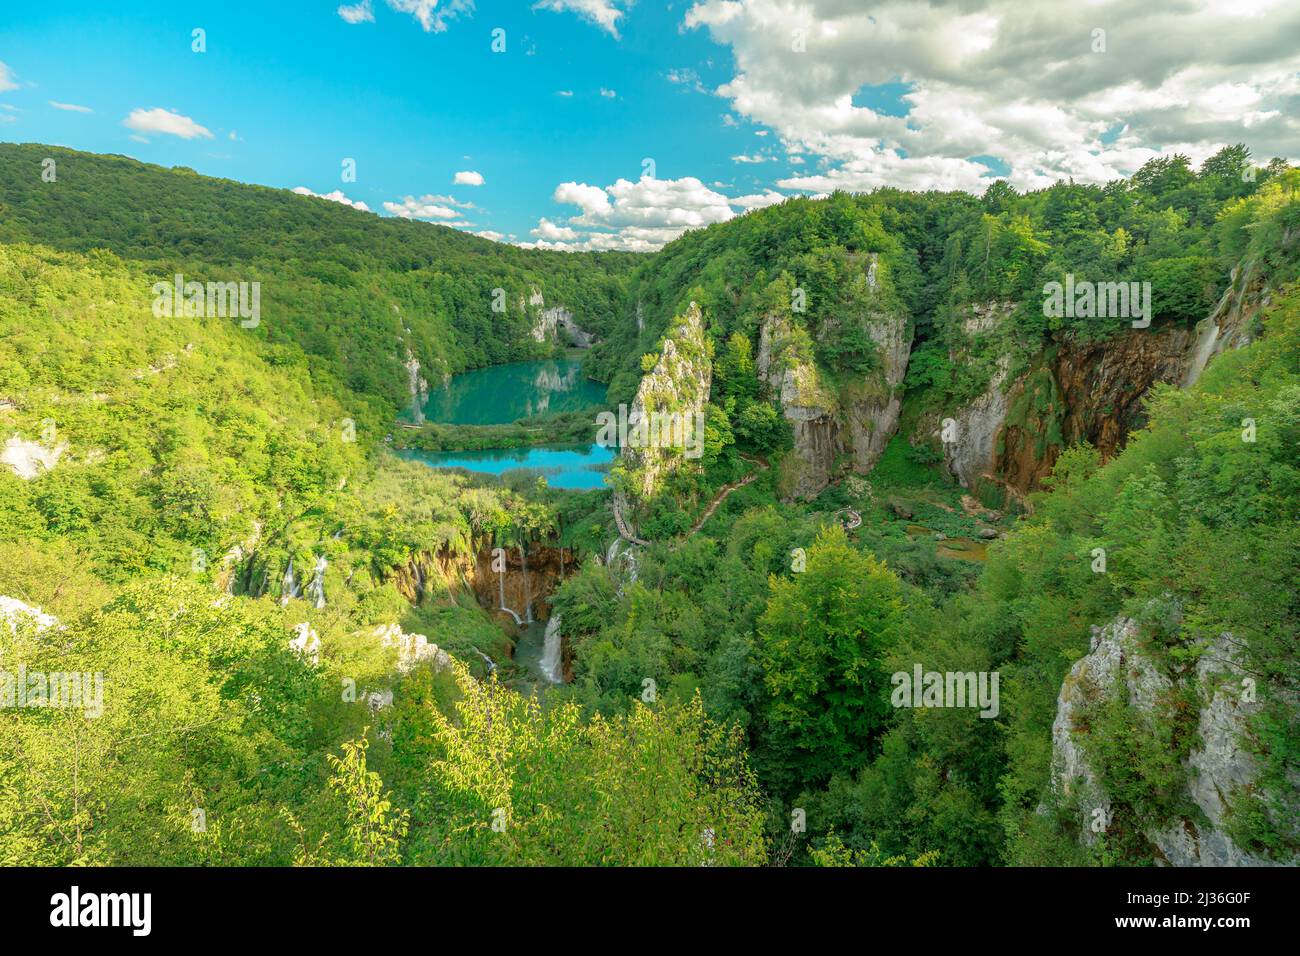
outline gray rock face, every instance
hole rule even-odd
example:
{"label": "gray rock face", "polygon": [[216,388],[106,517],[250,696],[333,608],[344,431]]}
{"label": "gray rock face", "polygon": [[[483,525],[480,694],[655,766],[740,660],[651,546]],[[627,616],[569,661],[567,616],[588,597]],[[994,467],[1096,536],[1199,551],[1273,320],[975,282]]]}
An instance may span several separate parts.
{"label": "gray rock face", "polygon": [[450,655],[436,644],[429,642],[425,635],[405,633],[398,624],[388,624],[375,627],[372,633],[384,648],[396,648],[398,653],[397,666],[399,672],[406,673],[419,664],[427,661],[431,662],[436,670],[440,670],[450,665]]}
{"label": "gray rock face", "polygon": [[906,317],[883,315],[869,317],[866,330],[879,352],[884,388],[880,394],[850,399],[846,404],[847,443],[852,452],[854,470],[865,475],[874,467],[896,430],[901,409],[901,397],[898,392],[909,362],[912,337]]}
{"label": "gray rock face", "polygon": [[[1188,797],[1204,814],[1204,820],[1174,819],[1161,829],[1145,833],[1157,860],[1175,866],[1248,866],[1273,864],[1240,849],[1223,830],[1228,799],[1256,778],[1256,761],[1239,743],[1255,705],[1244,701],[1232,636],[1224,634],[1207,649],[1198,664],[1194,681],[1203,701],[1199,716],[1200,743],[1186,759]],[[1052,790],[1058,798],[1077,798],[1086,815],[1100,809],[1109,820],[1112,804],[1075,736],[1085,705],[1098,695],[1111,695],[1120,686],[1129,706],[1137,711],[1151,711],[1158,699],[1175,685],[1142,653],[1138,643],[1138,625],[1132,619],[1122,618],[1103,628],[1094,628],[1090,653],[1075,663],[1064,681],[1053,726]],[[1086,842],[1095,840],[1090,817],[1081,821]]]}
{"label": "gray rock face", "polygon": [[[536,342],[554,341],[563,333],[568,342],[580,348],[588,348],[593,344],[595,337],[580,327],[571,311],[562,305],[546,308],[543,294],[534,288],[527,301],[528,307],[538,308],[530,334]],[[521,309],[525,305],[521,300]]]}
{"label": "gray rock face", "polygon": [[[838,456],[848,453],[853,470],[861,474],[870,473],[896,430],[901,409],[901,398],[897,393],[906,372],[912,341],[910,324],[905,316],[873,311],[860,320],[877,349],[880,367],[868,380],[848,384],[838,395],[826,386],[814,362],[791,347],[795,333],[785,315],[770,315],[762,322],[756,364],[757,375],[778,395],[785,417],[792,425],[796,466],[791,497],[812,498],[830,483]],[[869,290],[877,291],[878,255],[869,256],[867,278]]]}
{"label": "gray rock face", "polygon": [[654,368],[642,378],[628,416],[629,424],[644,423],[647,427],[646,441],[624,448],[622,454],[629,472],[635,474],[636,494],[647,499],[656,492],[662,478],[685,461],[685,450],[653,439],[656,432],[662,437],[663,429],[651,426],[660,415],[679,416],[674,421],[687,437],[702,440],[702,433],[695,432],[710,394],[712,377],[712,363],[702,315],[697,304],[692,302],[684,314],[674,320],[660,346],[660,355]]}
{"label": "gray rock face", "polygon": [[[997,436],[1004,423],[1009,407],[1010,384],[1007,379],[1012,356],[1007,354],[999,356],[995,370],[984,392],[973,401],[942,421],[936,435],[942,443],[946,466],[964,488],[973,488],[980,477],[987,473],[993,462]],[[1015,309],[1015,303],[1009,302],[973,303],[962,323],[964,332],[972,339],[996,330]]]}
{"label": "gray rock face", "polygon": [[52,446],[48,446],[36,441],[26,441],[16,434],[6,441],[0,452],[0,464],[6,465],[19,477],[25,480],[30,480],[52,470],[69,447],[68,442],[60,442]]}

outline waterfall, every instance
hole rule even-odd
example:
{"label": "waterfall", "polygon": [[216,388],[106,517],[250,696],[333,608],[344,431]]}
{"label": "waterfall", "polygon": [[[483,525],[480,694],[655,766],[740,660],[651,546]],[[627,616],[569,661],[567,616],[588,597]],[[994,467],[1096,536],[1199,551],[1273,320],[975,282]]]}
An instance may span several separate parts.
{"label": "waterfall", "polygon": [[306,595],[313,602],[313,606],[318,609],[325,607],[326,603],[324,588],[324,574],[329,561],[322,555],[316,560],[312,579],[306,588]]}
{"label": "waterfall", "polygon": [[290,600],[301,596],[301,591],[296,581],[294,570],[293,560],[291,556],[285,574],[282,579],[282,592],[280,601],[281,605],[287,605]]}
{"label": "waterfall", "polygon": [[525,610],[525,622],[529,624],[534,623],[531,606],[531,593],[529,583],[525,546],[521,544],[519,550],[520,550],[521,562],[524,584]]}
{"label": "waterfall", "polygon": [[548,621],[545,632],[543,652],[540,663],[541,670],[546,679],[553,683],[563,683],[561,618],[560,614],[554,614]]}
{"label": "waterfall", "polygon": [[1200,323],[1197,328],[1198,336],[1192,360],[1184,381],[1184,387],[1190,387],[1196,383],[1207,364],[1212,354],[1220,333],[1220,328],[1213,318],[1207,318]]}
{"label": "waterfall", "polygon": [[476,653],[484,660],[488,667],[490,674],[496,672],[497,666],[495,662],[487,655],[475,648]]}
{"label": "waterfall", "polygon": [[506,606],[504,596],[504,584],[505,572],[503,568],[502,572],[498,572],[500,610],[510,614],[518,626],[523,626],[523,621],[515,611]]}

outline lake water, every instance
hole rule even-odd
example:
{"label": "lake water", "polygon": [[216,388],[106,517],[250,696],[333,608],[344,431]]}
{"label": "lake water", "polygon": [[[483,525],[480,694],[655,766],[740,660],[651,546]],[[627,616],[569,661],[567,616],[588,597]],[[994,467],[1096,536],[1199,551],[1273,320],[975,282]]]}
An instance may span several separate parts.
{"label": "lake water", "polygon": [[606,386],[583,377],[579,361],[545,360],[513,363],[479,369],[454,376],[446,387],[432,389],[424,408],[425,419],[432,422],[471,425],[507,424],[519,419],[550,413],[578,411],[605,403]]}
{"label": "lake water", "polygon": [[[583,377],[579,361],[545,360],[505,364],[481,369],[454,376],[446,387],[432,391],[423,410],[427,421],[464,425],[497,425],[548,413],[592,410],[593,438],[595,433],[595,407],[604,404],[606,387]],[[497,475],[519,472],[543,476],[551,487],[568,490],[591,490],[601,488],[617,450],[594,445],[531,447],[499,450],[430,452],[413,450],[399,452],[402,457],[445,469],[461,468],[474,473]]]}
{"label": "lake water", "polygon": [[398,451],[401,457],[422,462],[436,468],[463,468],[472,472],[496,475],[519,471],[544,476],[550,487],[567,490],[593,490],[605,487],[604,478],[616,454],[616,449],[592,445],[572,447],[535,447],[504,450],[427,452],[414,450]]}

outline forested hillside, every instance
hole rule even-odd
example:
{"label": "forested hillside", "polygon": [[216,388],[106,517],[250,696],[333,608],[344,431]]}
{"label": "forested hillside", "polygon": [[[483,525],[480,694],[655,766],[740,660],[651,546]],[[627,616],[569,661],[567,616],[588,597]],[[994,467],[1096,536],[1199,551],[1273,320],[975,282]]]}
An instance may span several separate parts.
{"label": "forested hillside", "polygon": [[[407,350],[417,358],[430,382],[466,369],[549,354],[555,343],[536,341],[530,333],[540,310],[532,295],[540,292],[548,305],[580,303],[579,325],[603,335],[621,302],[621,277],[639,257],[623,253],[566,255],[499,244],[451,229],[398,218],[383,218],[322,199],[200,176],[185,168],[166,169],[119,156],[104,156],[32,144],[0,144],[0,241],[37,243],[69,251],[107,250],[138,265],[158,282],[180,273],[193,280],[261,282],[263,321],[254,334],[305,351],[316,374],[331,374],[352,390],[403,407],[408,399]],[[56,182],[42,180],[44,159],[54,159]]]}
{"label": "forested hillside", "polygon": [[[0,641],[0,668],[103,676],[100,707],[6,706],[0,723],[0,863],[351,864],[1121,865],[1288,862],[1296,860],[1300,631],[1300,172],[1229,147],[1198,169],[1175,157],[1103,188],[1063,183],[1031,195],[879,192],[790,201],[684,235],[653,256],[526,251],[421,223],[382,218],[312,198],[46,146],[0,146]],[[703,416],[702,455],[626,449],[607,490],[579,493],[434,469],[394,456],[390,445],[543,441],[585,430],[576,416],[540,428],[394,429],[409,398],[408,348],[429,378],[558,351],[563,343],[537,334],[537,291],[598,337],[583,371],[608,385],[611,402]],[[262,323],[154,315],[149,289],[178,271],[200,280],[262,282]],[[1151,283],[1150,313],[1050,315],[1044,287],[1065,281]],[[895,678],[918,670],[996,676],[1000,695],[980,706],[902,706]],[[562,682],[542,684],[516,658],[528,630],[504,611],[531,604],[562,637]],[[40,181],[42,157],[58,157],[58,183]]]}

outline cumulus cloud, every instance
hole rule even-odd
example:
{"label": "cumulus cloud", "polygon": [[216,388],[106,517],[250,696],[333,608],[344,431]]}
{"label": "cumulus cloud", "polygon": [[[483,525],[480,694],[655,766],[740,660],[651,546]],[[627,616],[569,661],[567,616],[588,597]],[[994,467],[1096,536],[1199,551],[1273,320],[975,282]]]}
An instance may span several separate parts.
{"label": "cumulus cloud", "polygon": [[463,215],[455,206],[468,209],[469,204],[456,203],[452,197],[432,195],[428,195],[418,198],[408,195],[400,202],[384,201],[383,208],[393,215],[403,218],[427,220],[448,220],[457,219]]}
{"label": "cumulus cloud", "polygon": [[[1288,0],[1099,0],[1086,4],[1062,4],[1053,0],[891,0],[869,7],[844,0],[697,0],[684,15],[683,27],[702,30],[730,50],[736,67],[733,77],[715,90],[736,114],[775,130],[793,161],[809,154],[824,161],[819,173],[778,181],[782,189],[870,189],[880,185],[981,191],[997,176],[971,157],[990,156],[1009,167],[1011,184],[1022,189],[1043,187],[1061,177],[1099,183],[1130,174],[1150,158],[1179,151],[1198,161],[1228,142],[1246,141],[1259,158],[1296,155],[1300,125],[1300,6]],[[863,93],[886,93],[899,101],[896,110]],[[1103,135],[1122,125],[1118,138]]]}
{"label": "cumulus cloud", "polygon": [[366,203],[362,201],[352,201],[340,189],[326,194],[315,193],[304,186],[293,187],[292,192],[300,195],[311,196],[317,198],[339,203],[361,211],[367,212],[371,211]]}
{"label": "cumulus cloud", "polygon": [[66,103],[50,100],[47,105],[59,110],[83,113],[91,113],[94,111],[91,108],[79,105]]}
{"label": "cumulus cloud", "polygon": [[454,174],[453,185],[483,186],[484,182],[484,177],[479,173],[475,171],[459,171]]}
{"label": "cumulus cloud", "polygon": [[643,176],[637,183],[622,179],[610,186],[601,187],[575,182],[561,183],[552,196],[557,203],[575,206],[581,211],[562,224],[543,218],[532,232],[535,241],[520,244],[529,247],[575,250],[607,250],[654,251],[686,231],[731,219],[736,215],[727,198],[692,176],[668,181]]}
{"label": "cumulus cloud", "polygon": [[573,12],[586,19],[616,38],[619,37],[619,21],[625,14],[624,8],[632,6],[633,0],[539,0],[533,6],[533,10],[548,10],[556,12]]}
{"label": "cumulus cloud", "polygon": [[777,204],[785,200],[789,196],[768,188],[763,193],[746,195],[727,200],[732,205],[747,211]]}
{"label": "cumulus cloud", "polygon": [[473,0],[387,0],[388,6],[398,12],[410,14],[419,22],[425,32],[443,32],[447,30],[447,21],[454,19],[463,14],[472,14],[475,7]]}
{"label": "cumulus cloud", "polygon": [[165,134],[172,135],[188,140],[199,138],[213,139],[213,135],[209,130],[193,120],[174,111],[158,108],[147,110],[138,108],[132,111],[124,121],[123,125],[142,134]]}
{"label": "cumulus cloud", "polygon": [[372,5],[372,0],[361,0],[352,6],[340,5],[337,10],[339,16],[349,24],[356,24],[364,22],[374,22],[374,17]]}
{"label": "cumulus cloud", "polygon": [[4,62],[0,61],[0,92],[7,92],[20,88],[16,79],[16,75]]}

